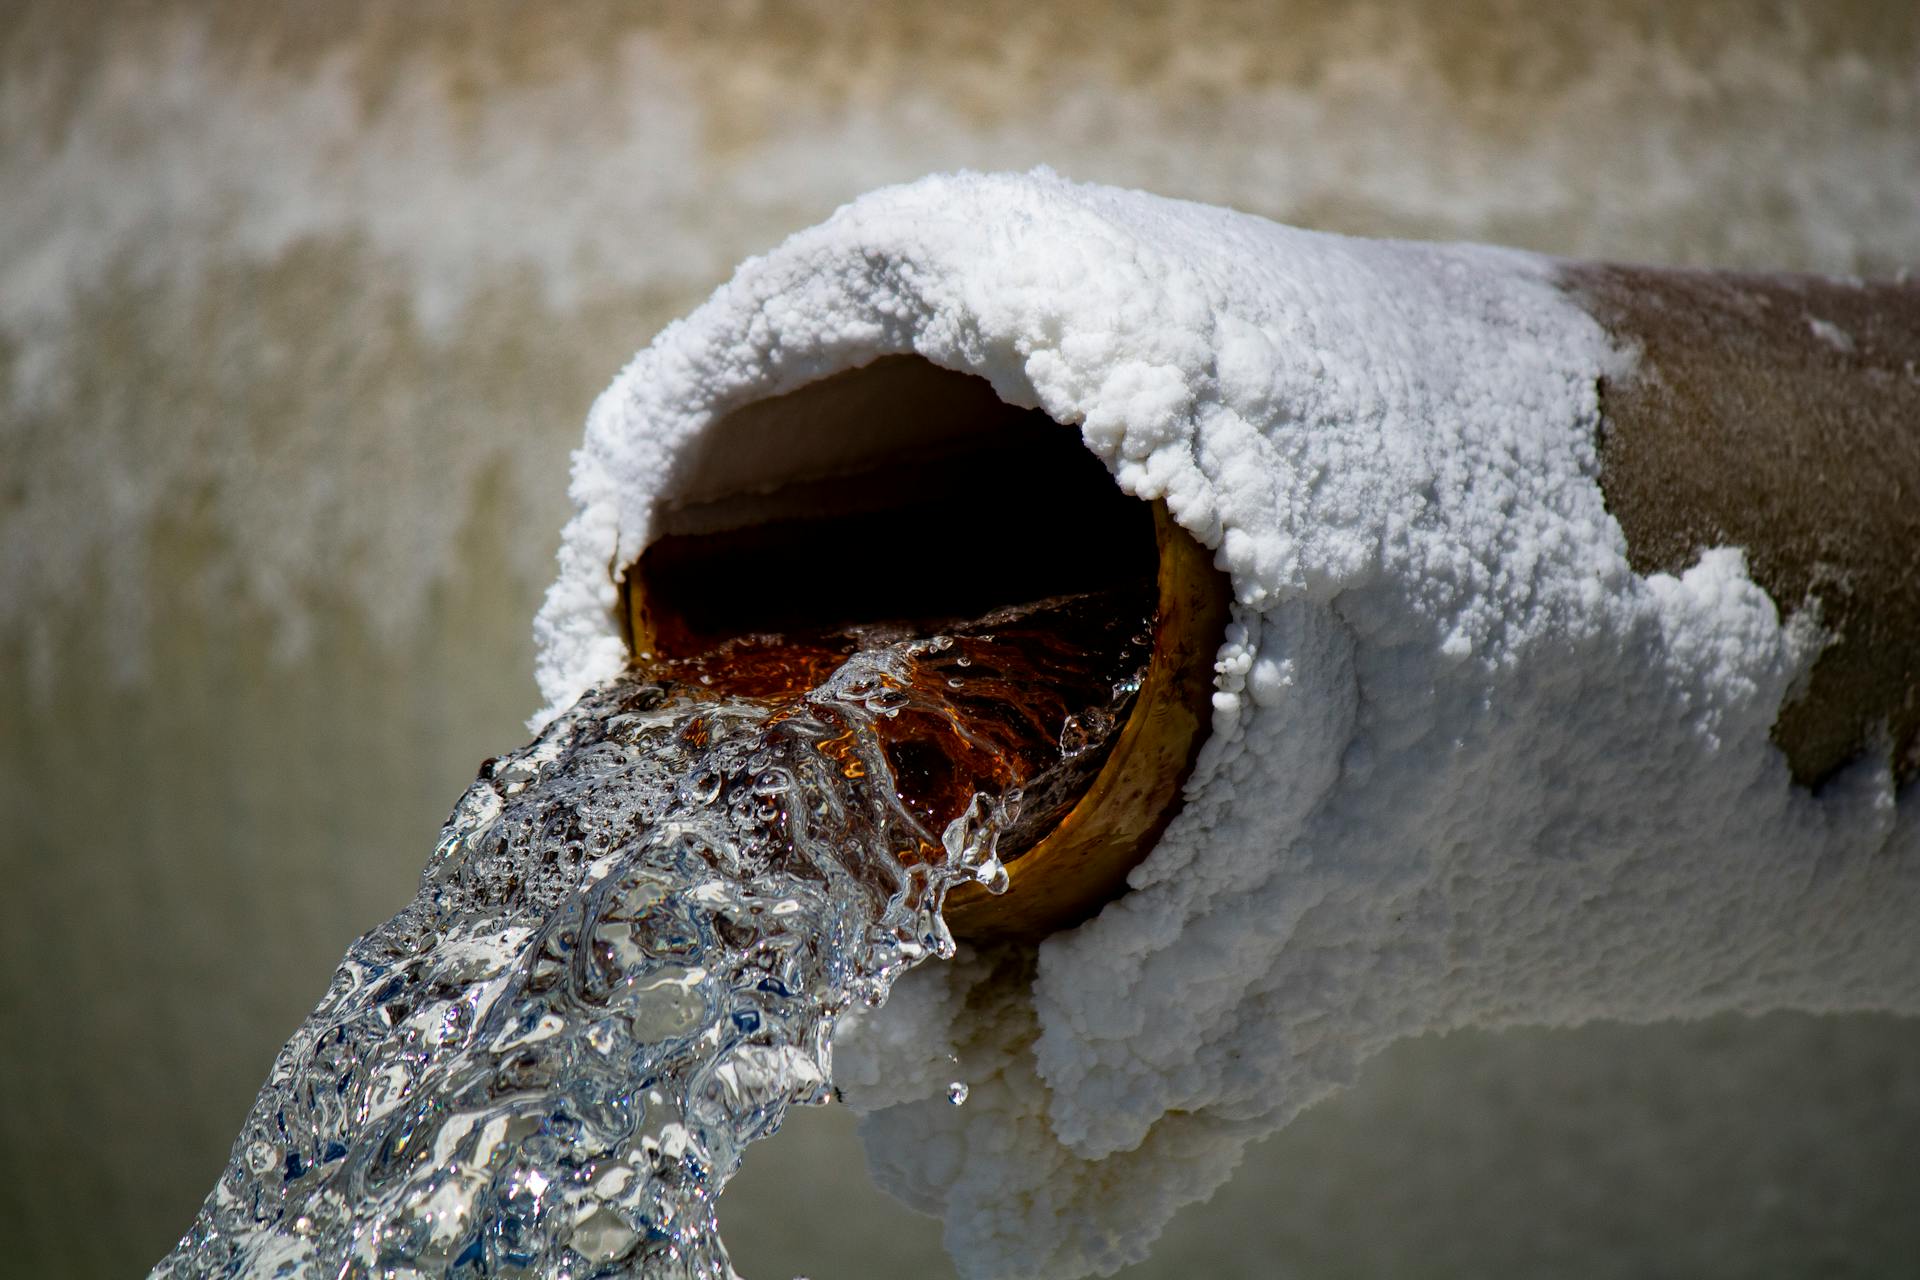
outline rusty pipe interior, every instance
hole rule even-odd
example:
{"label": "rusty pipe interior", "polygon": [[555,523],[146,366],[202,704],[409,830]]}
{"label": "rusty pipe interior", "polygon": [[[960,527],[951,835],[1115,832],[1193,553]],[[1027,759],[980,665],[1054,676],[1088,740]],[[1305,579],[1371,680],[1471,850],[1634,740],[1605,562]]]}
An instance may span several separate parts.
{"label": "rusty pipe interior", "polygon": [[1172,818],[1210,716],[1213,658],[1224,632],[1229,591],[1226,577],[1161,505],[1128,497],[1070,427],[1001,400],[983,379],[942,369],[918,357],[892,356],[740,409],[705,434],[673,504],[656,512],[656,537],[620,578],[627,645],[634,656],[674,658],[700,653],[732,638],[871,622],[977,616],[1002,606],[1144,582],[1156,599],[1152,657],[1131,711],[1087,789],[1049,832],[1005,857],[1010,889],[1000,896],[968,883],[950,893],[945,915],[957,937],[1036,939],[1086,918],[1125,889],[1125,878]]}

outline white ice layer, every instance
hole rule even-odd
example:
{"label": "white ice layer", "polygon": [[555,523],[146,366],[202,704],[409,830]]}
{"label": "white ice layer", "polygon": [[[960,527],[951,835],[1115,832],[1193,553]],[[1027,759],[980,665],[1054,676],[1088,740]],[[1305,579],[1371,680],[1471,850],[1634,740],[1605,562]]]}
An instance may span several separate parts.
{"label": "white ice layer", "polygon": [[[1040,948],[1037,975],[984,988],[990,956],[915,971],[881,1013],[840,1037],[839,1082],[860,1109],[877,1176],[912,1203],[946,1216],[948,1245],[969,1277],[1103,1274],[1141,1255],[1175,1208],[1212,1192],[1251,1142],[1354,1078],[1363,1061],[1396,1038],[1456,1027],[1693,1017],[1724,1010],[1920,1010],[1920,824],[1881,764],[1861,765],[1814,797],[1795,787],[1767,732],[1815,640],[1780,620],[1736,549],[1710,549],[1682,577],[1635,575],[1595,480],[1596,379],[1629,359],[1555,284],[1552,261],[1495,249],[1351,240],[1042,173],[943,177],[871,194],[759,259],[636,358],[595,406],[574,468],[575,517],[539,627],[541,688],[556,709],[623,662],[609,567],[635,558],[703,432],[733,408],[895,352],[987,377],[1002,397],[1075,425],[1128,493],[1165,500],[1232,576],[1238,605],[1218,662],[1213,727],[1180,815],[1118,903]],[[971,1087],[964,1107],[946,1100],[956,1077]]]}

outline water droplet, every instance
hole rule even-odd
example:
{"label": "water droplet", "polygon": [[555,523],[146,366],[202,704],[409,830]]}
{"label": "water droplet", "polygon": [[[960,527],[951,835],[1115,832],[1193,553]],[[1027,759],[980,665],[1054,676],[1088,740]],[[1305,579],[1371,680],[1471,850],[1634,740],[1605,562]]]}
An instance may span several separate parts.
{"label": "water droplet", "polygon": [[956,1106],[962,1105],[966,1102],[970,1092],[969,1087],[965,1082],[955,1081],[949,1084],[947,1090],[947,1097],[950,1104]]}

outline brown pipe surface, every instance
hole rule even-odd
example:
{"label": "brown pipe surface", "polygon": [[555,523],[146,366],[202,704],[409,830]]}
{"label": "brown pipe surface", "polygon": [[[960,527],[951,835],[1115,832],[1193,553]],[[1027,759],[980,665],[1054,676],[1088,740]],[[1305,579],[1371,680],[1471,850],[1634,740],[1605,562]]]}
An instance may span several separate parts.
{"label": "brown pipe surface", "polygon": [[1807,676],[1780,714],[1772,733],[1800,784],[1817,787],[1864,753],[1890,752],[1896,777],[1905,782],[1920,771],[1920,284],[1569,263],[1562,285],[1635,358],[1629,372],[1601,379],[1600,481],[1608,506],[1625,532],[1631,565],[1638,573],[1682,573],[1709,546],[1744,547],[1752,576],[1787,618],[1808,609],[1828,638]]}

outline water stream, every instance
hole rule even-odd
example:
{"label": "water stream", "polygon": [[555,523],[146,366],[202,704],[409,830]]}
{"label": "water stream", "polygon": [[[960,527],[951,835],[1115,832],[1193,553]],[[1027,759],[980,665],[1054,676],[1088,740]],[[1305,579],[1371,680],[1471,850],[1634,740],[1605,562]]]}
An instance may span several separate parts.
{"label": "water stream", "polygon": [[651,663],[591,691],[523,750],[487,762],[448,820],[411,903],[351,946],[320,1003],[282,1049],[197,1220],[154,1276],[484,1277],[732,1277],[714,1213],[746,1145],[777,1130],[789,1105],[831,1101],[833,1026],[845,1009],[880,1004],[905,968],[954,948],[940,913],[947,891],[969,880],[1003,887],[1002,860],[1054,824],[1097,769],[1138,687],[1150,646],[1152,598],[1137,590],[1050,600],[931,630],[872,627],[806,637],[736,639],[697,658]]}

